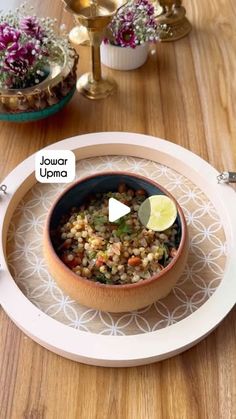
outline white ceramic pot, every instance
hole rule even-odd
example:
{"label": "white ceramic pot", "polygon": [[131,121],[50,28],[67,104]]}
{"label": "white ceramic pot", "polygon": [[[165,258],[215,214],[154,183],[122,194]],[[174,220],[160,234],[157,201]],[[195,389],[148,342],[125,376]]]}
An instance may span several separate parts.
{"label": "white ceramic pot", "polygon": [[139,45],[135,48],[127,47],[121,47],[109,44],[102,43],[101,48],[101,62],[108,67],[118,70],[132,70],[141,67],[146,61],[148,56],[149,48],[148,43],[144,43]]}

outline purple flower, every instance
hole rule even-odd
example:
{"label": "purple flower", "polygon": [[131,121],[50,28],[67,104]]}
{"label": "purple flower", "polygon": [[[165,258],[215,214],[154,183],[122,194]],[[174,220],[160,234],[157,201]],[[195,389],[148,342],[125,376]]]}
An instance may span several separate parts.
{"label": "purple flower", "polygon": [[12,74],[15,76],[22,76],[26,75],[30,67],[34,64],[36,57],[40,51],[40,48],[35,43],[31,42],[27,43],[23,46],[16,42],[8,49],[4,62],[3,70]]}
{"label": "purple flower", "polygon": [[130,47],[135,48],[136,46],[136,37],[134,32],[132,28],[126,29],[127,28],[122,28],[118,33],[116,38],[116,42],[123,47]]}
{"label": "purple flower", "polygon": [[150,16],[154,15],[154,9],[153,5],[149,4],[148,6],[147,4],[147,14]]}
{"label": "purple flower", "polygon": [[145,6],[150,5],[150,4],[148,0],[137,0],[136,3],[138,5]]}
{"label": "purple flower", "polygon": [[141,10],[144,10],[145,12],[148,16],[152,16],[154,13],[154,6],[147,0],[137,0],[136,3],[136,7]]}
{"label": "purple flower", "polygon": [[155,19],[151,18],[150,18],[148,22],[148,26],[155,29],[157,28],[157,25]]}
{"label": "purple flower", "polygon": [[118,11],[114,16],[109,26],[113,36],[113,41],[111,40],[110,42],[123,47],[129,46],[130,47],[135,48],[136,46],[149,41],[153,41],[157,39],[156,31],[157,27],[154,14],[154,7],[150,0],[128,0]]}
{"label": "purple flower", "polygon": [[39,23],[38,22],[37,18],[34,16],[27,16],[29,17],[25,17],[20,20],[20,29],[28,35],[40,40],[43,38],[43,30]]}
{"label": "purple flower", "polygon": [[28,62],[24,57],[23,55],[21,56],[19,51],[14,51],[5,58],[3,69],[4,71],[14,75],[17,76],[21,76],[19,77],[26,75],[28,70]]}
{"label": "purple flower", "polygon": [[41,51],[39,45],[31,41],[28,42],[28,43],[24,45],[25,51],[25,53],[24,58],[29,62],[27,63],[31,66],[34,62],[36,58],[37,58]]}
{"label": "purple flower", "polygon": [[128,12],[124,15],[124,20],[127,22],[132,22],[134,18],[134,13],[130,11]]}
{"label": "purple flower", "polygon": [[12,27],[5,23],[4,23],[0,25],[0,51],[7,49],[10,46],[18,41],[20,37],[20,32],[16,29]]}
{"label": "purple flower", "polygon": [[3,23],[1,23],[0,26],[0,32],[2,32],[4,28],[9,27],[9,24],[5,22]]}

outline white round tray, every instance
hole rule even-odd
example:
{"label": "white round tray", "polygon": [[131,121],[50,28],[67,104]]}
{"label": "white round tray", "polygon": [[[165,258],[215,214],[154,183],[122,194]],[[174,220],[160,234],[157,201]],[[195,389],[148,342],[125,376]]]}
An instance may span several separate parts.
{"label": "white round tray", "polygon": [[233,291],[236,272],[236,260],[233,255],[236,247],[236,221],[235,217],[236,203],[236,193],[230,186],[217,184],[216,177],[219,173],[207,163],[197,156],[181,147],[160,139],[138,134],[112,132],[83,135],[65,140],[48,147],[46,149],[65,149],[74,151],[78,160],[92,157],[112,155],[121,156],[130,156],[147,159],[168,166],[187,178],[205,193],[216,209],[225,233],[227,245],[227,253],[225,270],[219,286],[211,297],[193,313],[177,323],[156,331],[124,336],[109,336],[76,330],[50,317],[32,304],[19,288],[8,270],[6,244],[9,225],[13,214],[19,202],[36,182],[34,174],[34,156],[30,157],[20,164],[3,182],[7,187],[7,194],[0,198],[0,210],[3,215],[0,219],[0,235],[1,239],[0,258],[0,302],[3,308],[13,321],[30,337],[47,348],[65,357],[85,363],[103,366],[128,366],[145,364],[161,360],[179,353],[192,346],[209,333],[227,314],[235,303],[236,297]]}

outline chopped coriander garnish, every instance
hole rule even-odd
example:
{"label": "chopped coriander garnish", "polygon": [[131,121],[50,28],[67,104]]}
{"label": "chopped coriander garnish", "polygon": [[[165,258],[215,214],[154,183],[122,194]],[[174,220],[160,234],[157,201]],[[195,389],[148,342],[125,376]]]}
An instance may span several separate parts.
{"label": "chopped coriander garnish", "polygon": [[103,284],[107,283],[107,279],[104,274],[100,273],[96,274],[96,277],[95,277],[98,282],[103,283],[105,283]]}
{"label": "chopped coriander garnish", "polygon": [[92,219],[94,225],[104,225],[107,221],[107,217],[105,216],[94,216]]}
{"label": "chopped coriander garnish", "polygon": [[125,220],[121,220],[121,221],[118,226],[118,229],[116,230],[115,231],[116,236],[119,237],[123,235],[124,234],[130,234],[132,233],[132,229],[131,226],[126,224]]}

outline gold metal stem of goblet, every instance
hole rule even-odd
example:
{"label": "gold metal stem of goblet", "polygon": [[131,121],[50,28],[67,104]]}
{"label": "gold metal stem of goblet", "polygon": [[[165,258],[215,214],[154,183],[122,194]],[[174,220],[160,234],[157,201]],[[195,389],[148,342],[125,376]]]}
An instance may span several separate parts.
{"label": "gold metal stem of goblet", "polygon": [[98,82],[102,79],[101,70],[100,48],[100,45],[102,41],[102,37],[101,35],[96,33],[96,32],[91,31],[90,30],[89,35],[91,45],[91,49],[92,69],[92,80],[96,82]]}
{"label": "gold metal stem of goblet", "polygon": [[101,79],[101,67],[100,50],[100,46],[93,46],[92,44],[91,48],[92,56],[92,77],[94,81],[99,82]]}
{"label": "gold metal stem of goblet", "polygon": [[173,41],[177,40],[187,35],[191,31],[192,27],[189,21],[186,17],[186,12],[185,8],[181,5],[183,0],[157,0],[157,2],[162,11],[157,17],[157,21],[161,28],[159,34],[160,40],[164,42]]}
{"label": "gold metal stem of goblet", "polygon": [[88,30],[91,48],[92,72],[84,74],[78,79],[77,83],[77,87],[78,91],[86,97],[90,99],[102,99],[112,94],[117,90],[117,86],[116,82],[112,79],[108,78],[102,78],[101,70],[100,47],[102,41],[102,37],[103,32],[96,32],[92,30]]}

